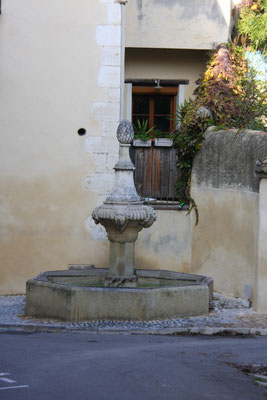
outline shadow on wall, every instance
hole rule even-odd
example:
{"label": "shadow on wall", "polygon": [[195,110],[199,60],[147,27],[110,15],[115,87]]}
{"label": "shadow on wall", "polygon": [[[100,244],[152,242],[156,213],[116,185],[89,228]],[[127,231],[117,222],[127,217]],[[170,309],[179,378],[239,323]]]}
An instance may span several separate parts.
{"label": "shadow on wall", "polygon": [[228,41],[231,24],[231,0],[134,0],[127,3],[126,12],[126,47],[132,48],[191,49],[197,49],[208,50],[213,48],[220,43]]}
{"label": "shadow on wall", "polygon": [[[145,24],[151,20],[151,8],[158,8],[160,14],[160,7],[169,10],[169,17],[175,16],[177,20],[183,21],[183,25],[191,27],[188,24],[192,23],[192,20],[195,21],[202,15],[206,17],[209,20],[213,22],[218,26],[228,29],[230,17],[229,12],[231,8],[227,5],[232,3],[224,0],[137,0],[137,17],[140,24],[144,23]],[[170,19],[168,17],[165,24],[169,24]],[[201,30],[206,29],[202,25]]]}
{"label": "shadow on wall", "polygon": [[[171,11],[177,6],[181,7],[182,9],[180,16],[181,19],[186,20],[190,20],[195,19],[201,14],[206,14],[207,18],[215,21],[219,25],[227,25],[227,21],[223,12],[223,8],[221,2],[218,0],[172,0],[151,0],[153,5],[157,5],[169,8]],[[142,8],[142,0],[138,0],[139,5],[138,8],[141,12]]]}

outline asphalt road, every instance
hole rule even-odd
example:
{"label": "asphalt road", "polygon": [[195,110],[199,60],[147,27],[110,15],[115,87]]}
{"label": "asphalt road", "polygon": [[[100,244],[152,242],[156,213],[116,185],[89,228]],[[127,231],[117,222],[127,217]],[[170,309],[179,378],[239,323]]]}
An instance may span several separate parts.
{"label": "asphalt road", "polygon": [[86,333],[34,333],[14,334],[0,333],[0,399],[9,400],[62,400],[134,400],[240,400],[254,400],[266,399],[267,391],[255,384],[252,378],[232,366],[231,363],[244,364],[267,364],[267,337],[245,338],[190,336],[186,337],[90,334]]}

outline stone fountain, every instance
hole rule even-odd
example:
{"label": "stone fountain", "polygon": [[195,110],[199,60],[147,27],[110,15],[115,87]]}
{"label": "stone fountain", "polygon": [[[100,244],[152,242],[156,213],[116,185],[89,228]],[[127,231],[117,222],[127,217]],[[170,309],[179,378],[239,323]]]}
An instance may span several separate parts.
{"label": "stone fountain", "polygon": [[147,320],[182,316],[206,314],[209,309],[209,302],[212,297],[212,280],[206,277],[163,270],[150,270],[136,269],[134,262],[134,249],[138,234],[142,229],[150,227],[156,221],[156,213],[152,207],[145,205],[136,191],[133,178],[134,168],[129,155],[129,148],[134,137],[133,127],[129,121],[124,120],[120,124],[117,131],[117,135],[120,145],[119,159],[114,168],[115,176],[113,188],[103,205],[97,207],[93,212],[92,216],[95,222],[103,225],[106,229],[110,245],[109,269],[90,266],[83,267],[75,266],[66,271],[47,271],[32,279],[28,280],[26,287],[26,316],[58,318],[71,321],[105,319],[130,320]]}

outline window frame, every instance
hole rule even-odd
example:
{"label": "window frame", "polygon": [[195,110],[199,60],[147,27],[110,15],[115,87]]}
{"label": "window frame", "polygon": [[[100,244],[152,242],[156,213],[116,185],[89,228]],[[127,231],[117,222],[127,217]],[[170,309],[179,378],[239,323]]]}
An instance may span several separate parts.
{"label": "window frame", "polygon": [[[151,129],[155,125],[154,121],[155,115],[154,101],[154,97],[160,95],[167,95],[171,96],[170,107],[170,134],[175,128],[175,124],[174,117],[176,110],[177,105],[178,87],[174,86],[163,87],[159,89],[155,87],[149,86],[132,86],[132,121],[134,116],[133,112],[134,108],[134,95],[136,94],[140,95],[141,94],[149,96],[149,116],[148,121],[149,119],[148,129]],[[163,132],[162,135],[163,137],[169,133]]]}

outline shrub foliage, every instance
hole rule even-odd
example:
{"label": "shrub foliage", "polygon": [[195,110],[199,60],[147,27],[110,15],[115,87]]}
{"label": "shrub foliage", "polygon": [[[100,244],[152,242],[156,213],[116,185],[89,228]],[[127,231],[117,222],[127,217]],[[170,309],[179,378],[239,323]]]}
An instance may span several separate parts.
{"label": "shrub foliage", "polygon": [[[204,138],[204,132],[208,125],[214,125],[219,128],[257,129],[262,130],[266,130],[263,119],[266,114],[266,88],[260,87],[258,83],[254,78],[254,73],[248,66],[243,48],[237,46],[232,43],[230,44],[222,44],[215,49],[211,54],[208,64],[202,76],[197,82],[197,87],[194,93],[195,99],[188,102],[178,109],[177,116],[177,129],[173,134],[174,144],[177,150],[178,158],[177,164],[181,172],[181,177],[177,183],[177,193],[181,201],[190,201],[197,214],[197,222],[198,218],[197,207],[190,195],[190,181],[192,165],[195,154],[201,146]],[[202,105],[211,111],[212,116],[204,118],[196,112]]]}
{"label": "shrub foliage", "polygon": [[246,0],[241,10],[237,27],[237,30],[240,36],[240,41],[244,47],[250,50],[255,51],[260,50],[267,58],[267,0],[260,0],[254,1],[250,0]]}

